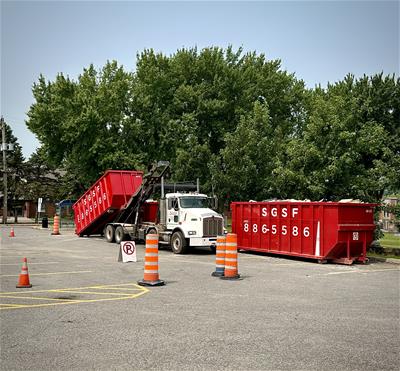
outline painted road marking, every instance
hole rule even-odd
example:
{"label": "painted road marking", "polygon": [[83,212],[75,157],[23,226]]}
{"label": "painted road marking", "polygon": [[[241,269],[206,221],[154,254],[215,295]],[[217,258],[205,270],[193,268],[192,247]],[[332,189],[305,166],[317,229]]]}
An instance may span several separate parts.
{"label": "painted road marking", "polygon": [[[70,274],[90,273],[93,273],[93,271],[72,271],[70,272],[60,272],[42,273],[29,273],[30,276],[36,276],[51,275]],[[19,274],[15,275],[15,274],[13,275],[0,275],[0,279],[2,277],[19,277]]]}
{"label": "painted road marking", "polygon": [[[61,305],[86,303],[108,301],[133,299],[151,291],[146,288],[132,283],[125,284],[103,285],[73,288],[68,288],[45,290],[41,290],[10,292],[0,292],[0,299],[29,300],[36,301],[40,300],[45,301],[50,301],[51,303],[32,304],[8,303],[0,302],[0,310],[30,308],[50,306]],[[51,295],[58,294],[72,294],[70,293],[83,295],[88,297],[93,296],[104,296],[101,298],[74,299],[45,296],[47,294]],[[120,292],[107,292],[107,290],[114,290]],[[33,296],[38,293],[43,294],[40,296]]]}
{"label": "painted road marking", "polygon": [[[0,248],[0,254],[2,258],[5,257],[10,258],[8,257],[13,257],[13,258],[17,257],[18,258],[26,256],[42,254],[46,254],[50,252],[46,251],[40,252],[28,252],[30,253],[21,252],[21,254],[17,255],[5,255],[1,254],[1,250],[2,251]],[[15,250],[14,251],[15,253]]]}
{"label": "painted road marking", "polygon": [[[29,262],[29,265],[39,265],[54,264],[58,264],[61,262],[45,262],[41,263]],[[22,264],[20,263],[0,263],[0,266],[13,266],[18,265],[18,266]]]}
{"label": "painted road marking", "polygon": [[389,269],[375,269],[369,270],[359,269],[352,271],[333,272],[328,273],[325,275],[336,275],[354,273],[370,273],[381,272],[392,271],[396,271],[400,272],[400,268],[396,268],[392,269],[388,268]]}

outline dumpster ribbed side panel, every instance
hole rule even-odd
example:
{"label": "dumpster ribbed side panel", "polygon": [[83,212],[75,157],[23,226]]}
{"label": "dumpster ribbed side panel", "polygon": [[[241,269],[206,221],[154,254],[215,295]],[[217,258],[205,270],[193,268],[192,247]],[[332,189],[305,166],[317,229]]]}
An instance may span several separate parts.
{"label": "dumpster ribbed side panel", "polygon": [[304,257],[322,260],[327,259],[339,259],[344,258],[349,259],[361,257],[365,258],[366,248],[371,242],[374,228],[373,217],[373,209],[375,205],[369,204],[337,203],[327,202],[299,202],[275,201],[273,202],[235,202],[231,204],[232,218],[232,231],[238,235],[238,248],[244,250],[250,250]]}
{"label": "dumpster ribbed side panel", "polygon": [[142,180],[142,172],[132,171],[121,171],[109,170],[97,181],[89,189],[73,206],[75,222],[75,232],[78,234],[95,234],[102,233],[103,228],[106,223],[112,221],[118,213],[120,209],[124,207],[134,192],[141,186]]}

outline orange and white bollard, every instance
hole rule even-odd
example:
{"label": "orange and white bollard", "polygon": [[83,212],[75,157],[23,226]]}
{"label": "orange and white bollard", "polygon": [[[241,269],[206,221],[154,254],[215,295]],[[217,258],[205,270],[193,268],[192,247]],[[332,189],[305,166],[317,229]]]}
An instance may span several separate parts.
{"label": "orange and white bollard", "polygon": [[20,276],[19,277],[19,281],[17,285],[16,284],[16,288],[31,288],[32,286],[30,283],[27,264],[27,259],[25,256],[23,259],[23,264]]}
{"label": "orange and white bollard", "polygon": [[53,232],[50,234],[55,235],[60,235],[60,230],[59,232],[60,226],[60,217],[56,214],[54,217],[53,228]]}
{"label": "orange and white bollard", "polygon": [[165,282],[159,279],[158,249],[158,234],[148,234],[146,237],[145,258],[144,269],[144,278],[138,282],[139,285],[144,286],[161,286],[165,284]]}
{"label": "orange and white bollard", "polygon": [[216,277],[220,277],[224,276],[225,262],[225,252],[226,246],[225,248],[226,240],[226,236],[224,235],[222,236],[217,236],[216,255],[216,269],[211,275]]}
{"label": "orange and white bollard", "polygon": [[222,279],[231,280],[240,278],[238,271],[238,264],[237,241],[237,235],[233,233],[228,233],[226,237],[225,265],[224,272],[224,276],[220,277]]}
{"label": "orange and white bollard", "polygon": [[14,229],[12,226],[11,228],[9,237],[15,237],[15,234]]}

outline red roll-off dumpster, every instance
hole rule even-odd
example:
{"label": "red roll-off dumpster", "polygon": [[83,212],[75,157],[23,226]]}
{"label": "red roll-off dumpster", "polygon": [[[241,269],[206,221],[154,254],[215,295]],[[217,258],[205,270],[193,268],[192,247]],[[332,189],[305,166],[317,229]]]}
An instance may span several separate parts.
{"label": "red roll-off dumpster", "polygon": [[101,234],[106,223],[114,220],[119,211],[125,206],[133,194],[141,187],[142,181],[143,173],[139,171],[113,170],[108,170],[99,178],[73,206],[75,223],[75,230],[76,234],[81,235]]}
{"label": "red roll-off dumpster", "polygon": [[366,251],[373,239],[373,233],[375,228],[374,219],[374,204],[360,203],[326,202],[271,201],[273,202],[231,202],[232,220],[232,231],[238,235],[238,249],[249,250],[317,259],[322,262],[330,260],[340,263],[351,264],[355,261],[363,262],[367,260]]}
{"label": "red roll-off dumpster", "polygon": [[159,205],[157,201],[152,200],[148,200],[143,204],[142,209],[142,218],[141,218],[143,222],[150,222],[155,223],[157,222],[158,210]]}

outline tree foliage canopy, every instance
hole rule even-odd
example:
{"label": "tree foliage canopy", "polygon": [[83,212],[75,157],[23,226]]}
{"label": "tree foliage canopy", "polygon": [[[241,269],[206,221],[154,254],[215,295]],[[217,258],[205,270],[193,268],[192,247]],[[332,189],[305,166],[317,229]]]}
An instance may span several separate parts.
{"label": "tree foliage canopy", "polygon": [[321,199],[360,198],[368,201],[379,200],[385,190],[399,190],[400,148],[400,86],[398,78],[381,74],[359,78],[349,75],[341,81],[323,88],[307,89],[303,81],[282,69],[280,60],[268,60],[263,54],[214,47],[202,49],[181,49],[169,56],[148,49],[137,55],[136,72],[127,72],[113,60],[97,71],[91,64],[75,81],[60,74],[52,81],[47,81],[43,75],[33,87],[34,102],[29,110],[27,125],[42,143],[41,152],[49,164],[66,170],[68,175],[67,193],[77,196],[92,183],[107,169],[145,169],[150,162],[161,159],[171,161],[175,181],[200,179],[205,191],[215,190],[224,200],[236,200],[283,198],[300,198]]}

